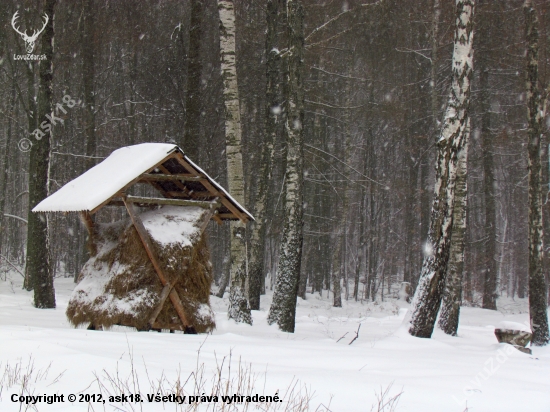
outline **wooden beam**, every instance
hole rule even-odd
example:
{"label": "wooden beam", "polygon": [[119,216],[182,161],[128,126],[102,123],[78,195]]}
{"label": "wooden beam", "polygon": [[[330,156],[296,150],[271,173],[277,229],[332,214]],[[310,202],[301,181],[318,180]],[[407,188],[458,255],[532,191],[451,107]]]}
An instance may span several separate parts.
{"label": "wooden beam", "polygon": [[159,298],[159,302],[157,306],[151,315],[149,322],[149,325],[152,329],[154,324],[164,305],[166,300],[169,296],[170,293],[179,279],[177,277],[173,283],[168,283],[164,286]]}
{"label": "wooden beam", "polygon": [[214,219],[220,227],[223,223],[223,222],[219,216],[217,215],[219,214],[214,214],[212,217],[212,219]]}
{"label": "wooden beam", "polygon": [[186,193],[174,191],[168,191],[170,192],[165,192],[171,197],[176,198],[184,196],[187,198],[191,197],[192,198],[214,197],[217,196],[208,191],[192,192],[189,191]]}
{"label": "wooden beam", "polygon": [[134,196],[126,195],[126,201],[132,203],[144,204],[161,205],[188,206],[196,206],[204,208],[216,208],[220,206],[218,199],[211,201],[203,201],[195,200],[179,199],[151,198]]}
{"label": "wooden beam", "polygon": [[[182,181],[176,180],[172,182],[186,194],[189,194],[189,191],[185,185],[180,182]],[[171,175],[170,171],[165,167],[162,165],[160,165],[159,168],[162,172],[168,175]]]}
{"label": "wooden beam", "polygon": [[[205,188],[215,195],[219,197],[223,205],[227,207],[236,217],[246,224],[248,221],[248,216],[240,212],[237,207],[232,204],[230,200],[226,198],[224,194],[220,192],[206,179],[201,182]],[[177,153],[172,157],[177,160],[182,166],[198,175],[201,174],[191,166],[181,155],[182,154]]]}
{"label": "wooden beam", "polygon": [[[123,201],[129,214],[135,228],[140,238],[148,256],[163,286],[165,286],[169,283],[153,251],[154,250],[147,231],[137,213],[135,212],[133,204],[123,197]],[[172,288],[169,293],[170,299],[182,323],[185,328],[192,327],[185,313],[182,303],[176,290]]]}
{"label": "wooden beam", "polygon": [[[106,200],[91,211],[89,212],[94,215],[98,211],[104,206],[110,203],[113,198],[118,197],[124,195],[127,189],[132,186],[136,183],[140,181],[142,174],[131,181],[127,184],[120,190],[108,199]],[[168,159],[172,157],[172,155],[170,155],[163,159],[156,164],[147,171],[146,174],[153,171],[164,163]]]}
{"label": "wooden beam", "polygon": [[179,174],[170,175],[172,174],[157,174],[145,173],[140,176],[141,179],[149,181],[184,181],[182,182],[189,181],[202,181],[207,179],[199,175]]}

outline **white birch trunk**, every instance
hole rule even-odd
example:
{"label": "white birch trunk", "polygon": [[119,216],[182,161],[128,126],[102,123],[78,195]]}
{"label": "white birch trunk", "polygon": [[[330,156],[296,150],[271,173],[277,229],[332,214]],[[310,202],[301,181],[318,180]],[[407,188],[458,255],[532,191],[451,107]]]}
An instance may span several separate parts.
{"label": "white birch trunk", "polygon": [[464,263],[464,239],[467,223],[467,170],[468,144],[470,132],[469,122],[468,118],[468,126],[465,132],[465,142],[458,156],[457,174],[456,181],[452,236],[449,261],[447,272],[447,276],[439,323],[440,328],[447,334],[456,336],[457,334],[462,296],[462,283]]}
{"label": "white birch trunk", "polygon": [[452,85],[439,140],[436,164],[436,178],[428,239],[425,248],[425,256],[419,281],[411,309],[412,314],[409,332],[413,336],[429,338],[432,333],[441,301],[444,288],[450,249],[458,155],[465,142],[465,133],[468,128],[470,89],[473,70],[473,24],[474,0],[456,0],[456,24],[452,65]]}
{"label": "white birch trunk", "polygon": [[[236,68],[235,17],[233,0],[218,0],[218,6],[220,21],[220,41],[221,67],[224,89],[226,150],[228,183],[229,191],[235,200],[241,204],[245,205],[244,186],[244,177],[242,159],[241,134],[241,125],[238,86]],[[230,221],[230,277],[231,281],[228,316],[238,322],[253,323],[245,293],[246,273],[246,227],[241,221]]]}

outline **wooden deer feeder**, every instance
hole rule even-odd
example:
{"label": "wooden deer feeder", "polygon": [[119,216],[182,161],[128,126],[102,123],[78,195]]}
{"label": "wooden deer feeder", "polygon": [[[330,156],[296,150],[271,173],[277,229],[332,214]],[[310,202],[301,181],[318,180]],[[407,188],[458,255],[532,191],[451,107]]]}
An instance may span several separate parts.
{"label": "wooden deer feeder", "polygon": [[[118,325],[135,327],[139,330],[157,329],[182,330],[188,333],[209,331],[215,327],[209,299],[212,276],[208,250],[203,233],[209,221],[240,220],[245,223],[255,219],[231,195],[187,157],[178,146],[171,144],[147,143],[118,149],[102,162],[67,184],[37,205],[32,212],[78,212],[88,231],[88,246],[91,257],[83,268],[67,309],[67,317],[76,326],[87,323],[93,329]],[[130,219],[108,224],[96,223],[95,214],[106,206],[120,206],[126,209]],[[153,187],[160,196],[139,196],[130,194],[142,185]],[[136,206],[144,208],[139,212]]]}

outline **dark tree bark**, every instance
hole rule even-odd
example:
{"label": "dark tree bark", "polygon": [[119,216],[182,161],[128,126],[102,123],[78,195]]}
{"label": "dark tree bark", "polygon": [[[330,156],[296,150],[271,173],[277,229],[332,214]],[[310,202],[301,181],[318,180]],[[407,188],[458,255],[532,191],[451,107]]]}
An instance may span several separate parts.
{"label": "dark tree bark", "polygon": [[[485,232],[488,238],[485,244],[485,255],[483,261],[484,265],[483,294],[482,307],[486,309],[496,310],[497,288],[497,271],[495,258],[497,234],[496,221],[494,164],[492,151],[494,150],[491,126],[489,79],[489,70],[484,66],[481,71],[480,88],[480,103],[482,112],[481,117],[481,134],[483,153],[484,190],[485,216]],[[490,33],[486,31],[488,37]]]}
{"label": "dark tree bark", "polygon": [[542,268],[543,260],[543,235],[542,202],[541,144],[543,125],[542,106],[538,75],[538,46],[539,38],[537,13],[530,0],[526,0],[524,4],[524,10],[526,26],[526,34],[527,52],[526,56],[527,68],[526,73],[528,137],[529,225],[529,301],[531,328],[533,333],[532,344],[540,346],[550,343],[547,309],[547,286]]}
{"label": "dark tree bark", "polygon": [[440,137],[438,141],[438,149],[436,165],[436,178],[429,233],[422,270],[412,306],[412,315],[409,333],[414,336],[427,338],[431,337],[443,294],[451,241],[458,155],[465,142],[465,134],[468,129],[469,119],[470,89],[473,67],[473,22],[474,0],[456,0],[456,24],[452,68],[452,79],[451,90]]}
{"label": "dark tree bark", "polygon": [[94,33],[95,29],[94,14],[92,0],[84,0],[83,17],[82,49],[83,66],[82,70],[84,94],[84,108],[85,112],[84,121],[84,128],[86,139],[86,157],[85,164],[87,170],[95,165],[95,159],[93,158],[96,154],[97,146],[97,141],[95,133],[95,94],[94,90],[95,74],[95,70],[94,66],[95,62],[94,51],[95,42]]}
{"label": "dark tree bark", "polygon": [[187,155],[195,161],[199,161],[200,133],[201,105],[201,89],[202,65],[200,53],[202,41],[202,15],[204,7],[202,0],[191,0],[191,15],[189,33],[189,48],[188,59],[186,101],[185,106],[184,139],[183,148]]}
{"label": "dark tree bark", "polygon": [[[33,138],[33,145],[30,152],[29,173],[29,200],[26,265],[28,274],[33,283],[34,293],[34,305],[38,308],[55,308],[55,295],[49,243],[47,216],[43,214],[34,213],[30,210],[48,196],[50,156],[51,132],[47,132],[40,139]],[[37,117],[40,122],[53,112],[52,95],[54,24],[54,10],[57,0],[46,0],[44,11],[51,19],[42,33],[41,42],[41,53],[47,56],[45,60],[40,61],[39,68],[39,84],[37,110]]]}
{"label": "dark tree bark", "polygon": [[281,130],[279,124],[282,113],[280,98],[280,77],[281,63],[280,54],[277,48],[278,44],[278,38],[279,0],[268,0],[266,18],[267,28],[265,49],[266,59],[266,96],[265,119],[265,138],[261,155],[260,178],[257,195],[255,214],[256,221],[251,223],[252,230],[251,243],[251,257],[249,267],[249,302],[251,310],[260,310],[260,296],[262,292],[262,279],[265,275],[264,254],[266,246],[267,208],[267,197],[271,177],[274,141],[281,139],[279,135]]}
{"label": "dark tree bark", "polygon": [[286,115],[285,124],[286,158],[284,226],[283,237],[280,248],[280,257],[274,294],[268,317],[268,324],[277,323],[281,330],[287,332],[294,332],[298,281],[300,276],[303,235],[303,129],[304,112],[303,107],[304,103],[302,69],[304,45],[304,11],[300,0],[286,0],[288,47],[287,65],[284,82],[284,91]]}

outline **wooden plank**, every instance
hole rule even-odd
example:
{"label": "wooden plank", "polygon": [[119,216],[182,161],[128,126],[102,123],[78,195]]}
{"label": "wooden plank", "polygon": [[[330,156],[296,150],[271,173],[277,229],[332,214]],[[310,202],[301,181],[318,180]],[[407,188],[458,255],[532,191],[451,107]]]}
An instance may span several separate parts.
{"label": "wooden plank", "polygon": [[208,191],[199,191],[201,192],[187,191],[186,193],[174,191],[168,191],[170,192],[165,192],[169,195],[174,198],[182,197],[189,198],[189,197],[193,199],[195,198],[214,197],[215,195]]}
{"label": "wooden plank", "polygon": [[[135,228],[140,238],[148,256],[163,286],[168,285],[168,280],[163,271],[153,251],[154,250],[148,234],[141,220],[135,211],[133,204],[123,197],[123,201],[129,214]],[[176,290],[172,288],[169,294],[170,299],[184,327],[192,327],[186,316],[182,303]]]}
{"label": "wooden plank", "polygon": [[[244,214],[239,211],[237,207],[233,205],[230,200],[226,198],[224,194],[220,192],[205,178],[204,181],[200,181],[206,189],[215,195],[219,197],[223,205],[227,207],[236,217],[246,224],[248,221],[248,217]],[[174,157],[179,163],[187,169],[199,175],[199,172],[194,169],[191,165],[182,158],[181,154],[177,153]]]}
{"label": "wooden plank", "polygon": [[175,181],[173,182],[197,181],[201,182],[202,181],[207,179],[197,174],[193,176],[186,174],[157,174],[145,173],[141,175],[141,180],[154,181]]}
{"label": "wooden plank", "polygon": [[203,201],[195,200],[179,199],[151,198],[134,196],[126,195],[126,201],[132,203],[159,205],[189,206],[196,206],[204,208],[215,208],[219,207],[219,201],[216,199],[212,201]]}

